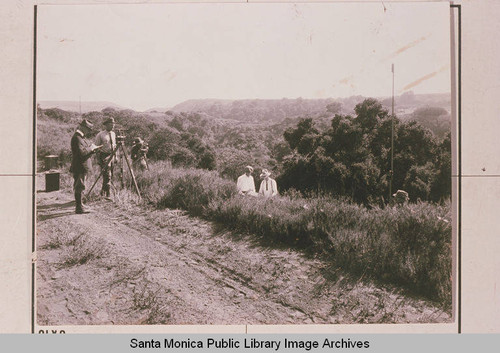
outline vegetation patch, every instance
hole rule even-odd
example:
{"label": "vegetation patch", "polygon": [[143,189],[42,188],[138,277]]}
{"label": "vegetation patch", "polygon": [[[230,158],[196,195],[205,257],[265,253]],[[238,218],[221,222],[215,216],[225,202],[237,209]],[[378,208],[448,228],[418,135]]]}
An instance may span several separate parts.
{"label": "vegetation patch", "polygon": [[213,171],[167,169],[160,164],[138,178],[144,198],[158,208],[172,207],[184,209],[194,215],[217,221],[232,229],[255,234],[265,239],[329,256],[336,265],[349,272],[393,283],[440,302],[447,307],[451,307],[451,219],[449,204],[438,205],[426,202],[420,202],[384,208],[374,207],[369,208],[344,199],[335,199],[326,195],[306,198],[295,195],[269,199],[245,197],[236,194],[234,183],[217,176]]}
{"label": "vegetation patch", "polygon": [[164,289],[157,284],[143,278],[142,279],[139,285],[135,286],[133,292],[133,308],[136,310],[143,311],[147,314],[142,323],[145,324],[168,324],[172,315],[170,311],[171,306],[167,304],[166,297],[169,291]]}
{"label": "vegetation patch", "polygon": [[106,246],[106,242],[102,239],[94,239],[87,236],[81,236],[73,243],[69,245],[69,247],[65,248],[62,254],[62,260],[59,264],[59,268],[63,268],[82,265],[90,261],[102,258],[107,254],[108,250]]}

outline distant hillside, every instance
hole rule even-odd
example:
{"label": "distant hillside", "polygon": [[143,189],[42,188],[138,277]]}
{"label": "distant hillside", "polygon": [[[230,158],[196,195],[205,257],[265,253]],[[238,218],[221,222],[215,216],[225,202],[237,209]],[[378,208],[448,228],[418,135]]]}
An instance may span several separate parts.
{"label": "distant hillside", "polygon": [[[173,107],[171,111],[178,112],[191,112],[204,113],[210,116],[253,123],[269,122],[276,123],[292,118],[311,116],[332,115],[336,113],[347,114],[354,114],[354,107],[368,97],[361,96],[352,96],[347,98],[309,99],[255,99],[235,100],[213,99],[198,99],[188,100]],[[411,92],[395,97],[395,113],[402,118],[409,117],[419,108],[428,107],[442,108],[449,112],[451,105],[451,99],[450,94],[436,94],[416,95]],[[378,98],[386,109],[391,110],[392,101],[390,97]]]}
{"label": "distant hillside", "polygon": [[169,109],[170,108],[164,107],[155,107],[146,110],[143,112],[150,113],[166,113]]}
{"label": "distant hillside", "polygon": [[[447,93],[443,94],[421,94],[417,95],[410,91],[395,97],[395,111],[396,115],[403,119],[407,118],[420,108],[429,107],[440,108],[445,110],[449,113],[451,113],[451,94]],[[390,112],[392,103],[391,102],[391,97],[380,99],[380,100],[384,107],[386,107]]]}
{"label": "distant hillside", "polygon": [[189,100],[174,106],[171,110],[175,112],[203,112],[209,115],[225,119],[229,119],[248,122],[262,122],[267,121],[274,122],[278,122],[286,118],[301,116],[311,116],[326,112],[326,106],[336,101],[332,98],[326,99],[304,99],[300,98],[294,99],[284,99],[268,99],[226,100],[213,99],[193,100]]}
{"label": "distant hillside", "polygon": [[105,108],[113,108],[119,110],[123,110],[128,108],[123,107],[111,102],[101,101],[82,101],[81,103],[78,101],[39,101],[38,103],[42,109],[56,108],[67,111],[80,112],[80,103],[81,105],[81,113],[87,113],[93,111],[101,111]]}
{"label": "distant hillside", "polygon": [[[450,112],[451,106],[451,97],[450,93],[436,94],[415,94],[411,91],[395,97],[394,101],[395,107],[394,107],[396,115],[404,119],[405,117],[410,115],[418,109],[425,107],[433,107],[445,109],[448,112]],[[339,98],[337,101],[342,104],[342,113],[347,114],[353,114],[355,106],[370,97],[358,96],[353,96],[346,98]],[[381,102],[384,107],[390,112],[392,108],[392,97],[373,97]]]}

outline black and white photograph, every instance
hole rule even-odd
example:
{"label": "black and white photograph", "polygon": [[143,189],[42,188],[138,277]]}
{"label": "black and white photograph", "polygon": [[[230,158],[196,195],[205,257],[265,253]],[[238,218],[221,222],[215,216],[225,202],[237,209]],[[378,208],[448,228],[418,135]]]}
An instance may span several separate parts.
{"label": "black and white photograph", "polygon": [[454,258],[456,211],[452,177],[456,147],[453,87],[452,27],[448,2],[214,3],[39,5],[36,11],[36,233],[35,319],[37,326],[204,325],[259,325],[448,324],[456,321]]}

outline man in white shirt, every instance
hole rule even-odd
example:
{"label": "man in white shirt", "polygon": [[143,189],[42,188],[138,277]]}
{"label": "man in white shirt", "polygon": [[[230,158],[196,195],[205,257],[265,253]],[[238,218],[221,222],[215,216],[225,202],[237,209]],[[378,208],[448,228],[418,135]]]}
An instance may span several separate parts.
{"label": "man in white shirt", "polygon": [[263,169],[261,174],[260,177],[262,181],[260,185],[259,192],[260,195],[266,197],[273,197],[277,195],[278,195],[277,184],[275,180],[269,177],[271,173],[266,169]]}
{"label": "man in white shirt", "polygon": [[257,196],[258,194],[256,193],[254,179],[252,175],[251,175],[253,171],[253,167],[249,166],[246,166],[245,169],[245,174],[244,174],[239,177],[238,176],[237,185],[237,189],[239,194],[242,195]]}
{"label": "man in white shirt", "polygon": [[104,122],[105,129],[97,134],[95,142],[96,145],[102,145],[102,147],[98,154],[98,162],[100,166],[103,179],[102,188],[100,194],[105,197],[109,198],[110,194],[110,188],[113,172],[114,162],[113,153],[116,148],[116,136],[114,130],[113,132],[115,122],[113,117],[108,117]]}

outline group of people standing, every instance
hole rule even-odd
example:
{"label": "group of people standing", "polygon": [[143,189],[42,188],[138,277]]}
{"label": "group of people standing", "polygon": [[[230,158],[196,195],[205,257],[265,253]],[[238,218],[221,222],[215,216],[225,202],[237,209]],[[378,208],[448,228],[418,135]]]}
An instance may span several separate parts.
{"label": "group of people standing", "polygon": [[[92,132],[93,124],[85,118],[81,121],[71,140],[72,161],[70,171],[73,175],[74,181],[74,191],[76,206],[75,212],[78,214],[87,213],[82,204],[82,194],[85,189],[85,181],[90,168],[90,157],[96,154],[102,177],[102,184],[100,195],[109,199],[114,165],[116,162],[118,147],[117,137],[114,131],[115,121],[113,117],[109,117],[104,122],[104,129],[97,134],[95,139],[95,143],[92,143],[87,139]],[[148,168],[146,156],[148,149],[148,145],[139,137],[134,140],[131,156],[133,168],[137,170],[144,170]]]}
{"label": "group of people standing", "polygon": [[271,173],[267,169],[263,169],[260,175],[261,181],[258,194],[256,191],[254,179],[252,175],[254,170],[252,166],[245,166],[245,173],[237,178],[237,190],[240,195],[253,196],[273,197],[278,195],[277,183],[274,179],[270,178]]}

